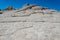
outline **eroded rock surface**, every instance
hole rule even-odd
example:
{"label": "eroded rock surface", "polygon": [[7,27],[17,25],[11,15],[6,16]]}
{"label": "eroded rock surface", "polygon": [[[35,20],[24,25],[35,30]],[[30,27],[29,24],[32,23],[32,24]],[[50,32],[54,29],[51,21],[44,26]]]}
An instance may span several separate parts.
{"label": "eroded rock surface", "polygon": [[[9,10],[9,11],[8,10],[7,11],[3,11],[3,14],[0,14],[0,40],[60,40],[60,12],[57,12],[56,10],[52,10],[52,9],[44,9],[45,10],[37,9],[37,10],[35,8],[32,8],[32,9],[26,9],[26,10]],[[39,8],[39,5],[38,8]],[[37,7],[37,6],[36,6]]]}
{"label": "eroded rock surface", "polygon": [[13,6],[8,6],[8,7],[3,10],[14,10]]}

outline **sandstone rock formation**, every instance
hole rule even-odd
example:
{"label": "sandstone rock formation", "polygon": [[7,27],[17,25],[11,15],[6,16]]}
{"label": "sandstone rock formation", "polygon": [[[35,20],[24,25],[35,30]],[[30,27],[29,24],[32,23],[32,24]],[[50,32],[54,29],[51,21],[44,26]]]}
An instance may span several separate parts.
{"label": "sandstone rock formation", "polygon": [[[40,6],[41,9],[37,9],[39,10],[36,9],[40,7],[38,6],[34,6],[34,8],[32,7],[31,9],[21,10],[20,9],[18,10],[19,9],[15,10],[4,11],[3,14],[0,14],[0,40],[60,40],[60,12],[59,12],[55,10],[49,9],[45,9],[43,6],[43,10]],[[11,8],[11,7],[10,6],[10,8]]]}
{"label": "sandstone rock formation", "polygon": [[0,14],[4,13],[3,12],[0,8]]}
{"label": "sandstone rock formation", "polygon": [[33,9],[38,10],[45,10],[49,8],[38,6],[40,5],[32,4],[25,4],[22,8],[21,10]]}
{"label": "sandstone rock formation", "polygon": [[8,7],[3,10],[11,10],[15,9],[11,6],[8,6]]}

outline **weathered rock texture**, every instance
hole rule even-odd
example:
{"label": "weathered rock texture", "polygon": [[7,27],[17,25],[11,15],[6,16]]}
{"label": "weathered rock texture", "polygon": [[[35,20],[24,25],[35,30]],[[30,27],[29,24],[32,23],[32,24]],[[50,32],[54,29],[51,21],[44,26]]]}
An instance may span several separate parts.
{"label": "weathered rock texture", "polygon": [[[22,9],[18,10],[14,10],[10,11],[12,10],[7,11],[3,11],[3,14],[0,14],[0,40],[60,40],[60,12],[58,12],[54,10],[50,9],[46,9],[44,8],[43,10],[39,9],[36,10],[35,8],[37,8],[35,7],[31,9],[21,10]],[[39,8],[39,7],[38,6],[38,8]]]}
{"label": "weathered rock texture", "polygon": [[8,6],[8,7],[3,10],[13,10],[14,9],[13,6]]}

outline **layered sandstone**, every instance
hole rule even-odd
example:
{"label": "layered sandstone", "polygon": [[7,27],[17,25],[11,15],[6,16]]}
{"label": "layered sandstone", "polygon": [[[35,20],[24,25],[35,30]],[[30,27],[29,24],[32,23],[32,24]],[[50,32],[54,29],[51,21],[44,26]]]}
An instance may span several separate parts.
{"label": "layered sandstone", "polygon": [[[34,7],[32,4],[32,6],[28,4],[29,5],[26,5],[20,9],[12,10],[7,10],[3,11],[3,14],[0,14],[0,40],[60,40],[60,12],[56,11],[57,10],[48,9],[48,8],[35,5]],[[11,9],[11,7],[8,8]],[[27,6],[28,6],[28,7],[27,8]],[[29,8],[30,7],[32,8]]]}

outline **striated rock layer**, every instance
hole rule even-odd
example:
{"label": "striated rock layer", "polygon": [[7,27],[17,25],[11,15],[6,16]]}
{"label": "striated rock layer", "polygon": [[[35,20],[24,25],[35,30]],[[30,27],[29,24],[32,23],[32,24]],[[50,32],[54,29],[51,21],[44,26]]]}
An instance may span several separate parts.
{"label": "striated rock layer", "polygon": [[[9,10],[3,11],[3,14],[0,14],[0,40],[60,40],[60,12],[59,12],[55,10],[44,8],[40,7],[40,8],[39,10],[39,6],[34,6],[36,7],[32,7],[31,9],[29,8],[28,10],[26,6],[25,9],[26,10],[21,9],[13,10]],[[30,5],[29,7],[31,7]],[[23,6],[23,8],[24,8],[24,7]],[[38,9],[37,10],[37,8],[38,8]]]}

